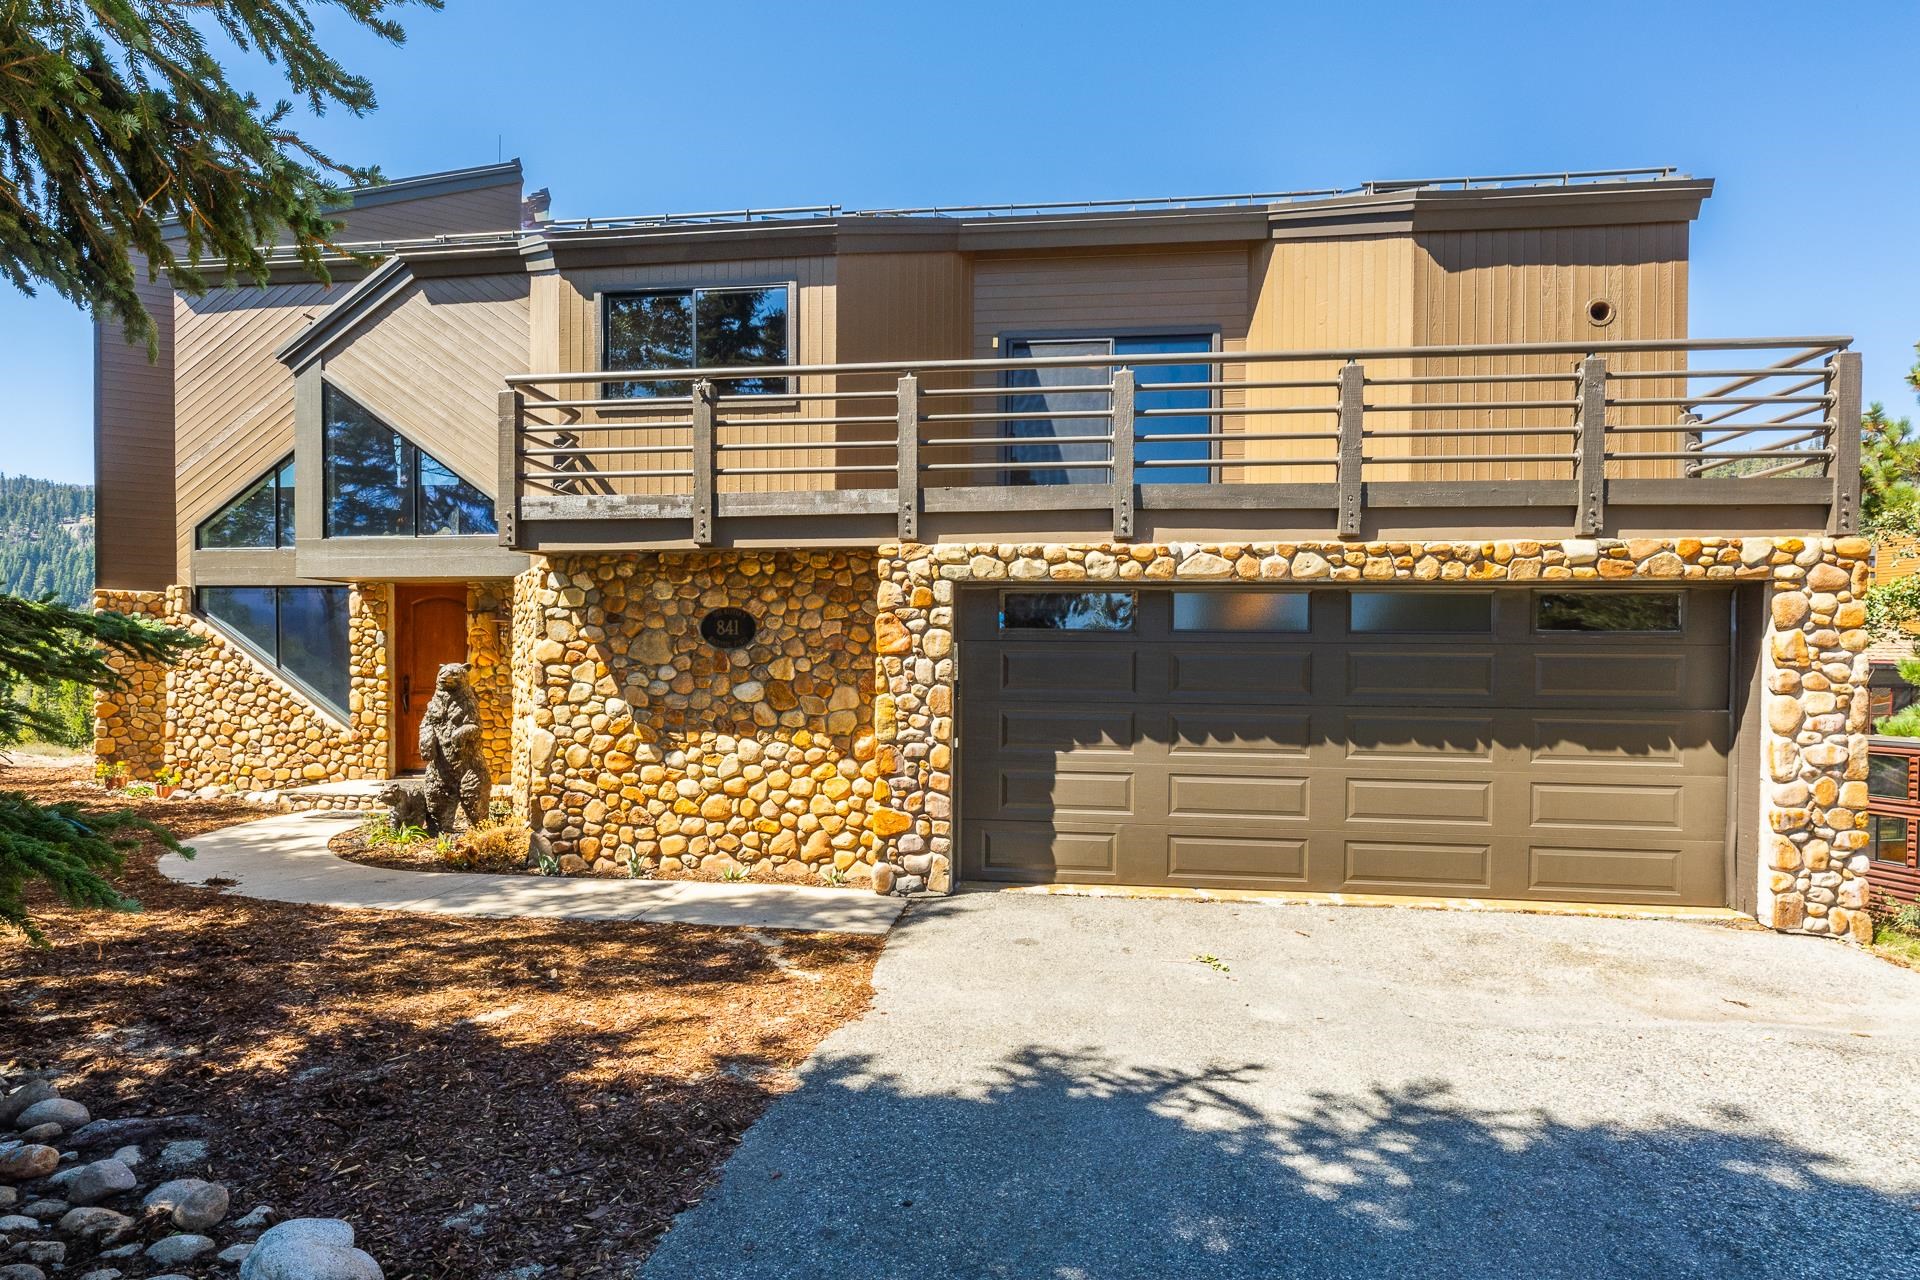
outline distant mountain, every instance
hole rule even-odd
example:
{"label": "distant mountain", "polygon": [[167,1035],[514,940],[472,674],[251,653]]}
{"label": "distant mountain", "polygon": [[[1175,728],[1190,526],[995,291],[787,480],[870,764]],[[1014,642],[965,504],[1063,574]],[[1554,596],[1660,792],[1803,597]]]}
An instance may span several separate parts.
{"label": "distant mountain", "polygon": [[0,473],[0,592],[34,598],[50,592],[65,603],[83,607],[90,603],[94,577],[93,486],[57,482]]}

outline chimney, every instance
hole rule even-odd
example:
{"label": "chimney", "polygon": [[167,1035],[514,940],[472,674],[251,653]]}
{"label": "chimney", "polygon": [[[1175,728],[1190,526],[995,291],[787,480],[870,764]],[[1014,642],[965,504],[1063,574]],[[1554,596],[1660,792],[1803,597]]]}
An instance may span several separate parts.
{"label": "chimney", "polygon": [[543,187],[528,194],[521,202],[521,227],[525,229],[535,227],[550,220],[551,195],[549,190]]}

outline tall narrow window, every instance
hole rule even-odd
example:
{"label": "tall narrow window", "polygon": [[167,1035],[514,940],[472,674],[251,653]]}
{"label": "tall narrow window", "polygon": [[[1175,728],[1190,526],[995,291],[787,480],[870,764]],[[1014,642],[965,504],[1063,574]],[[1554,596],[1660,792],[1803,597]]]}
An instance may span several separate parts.
{"label": "tall narrow window", "polygon": [[335,714],[345,715],[349,698],[350,673],[347,587],[202,587],[196,594],[200,614]]}
{"label": "tall narrow window", "polygon": [[446,534],[490,534],[496,531],[492,500],[336,388],[324,388],[323,462],[325,533],[328,537],[387,536],[430,536]]}
{"label": "tall narrow window", "polygon": [[[700,368],[778,367],[790,363],[789,323],[790,289],[786,285],[731,288],[706,288],[606,295],[604,319],[604,367],[611,370],[654,371]],[[685,396],[691,384],[677,379],[651,379],[608,383],[603,393],[610,397]],[[776,394],[788,390],[787,378],[744,376],[721,382],[720,394]]]}
{"label": "tall narrow window", "polygon": [[293,461],[290,456],[273,470],[256,481],[226,506],[199,524],[195,532],[195,546],[204,549],[292,547],[294,538],[293,509]]}

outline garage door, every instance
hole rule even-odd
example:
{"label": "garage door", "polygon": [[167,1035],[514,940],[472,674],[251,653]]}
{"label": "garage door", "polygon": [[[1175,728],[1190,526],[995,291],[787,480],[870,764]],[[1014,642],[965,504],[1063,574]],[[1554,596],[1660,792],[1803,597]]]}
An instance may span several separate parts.
{"label": "garage door", "polygon": [[1725,902],[1730,596],[1724,591],[1621,591],[1594,589],[978,591],[961,597],[960,822],[961,875],[987,881],[1098,883],[1710,905]]}

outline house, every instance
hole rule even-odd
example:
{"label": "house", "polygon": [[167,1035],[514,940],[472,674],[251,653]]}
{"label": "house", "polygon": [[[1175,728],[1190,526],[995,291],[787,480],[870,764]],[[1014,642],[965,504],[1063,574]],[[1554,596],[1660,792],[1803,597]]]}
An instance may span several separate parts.
{"label": "house", "polygon": [[152,298],[164,319],[160,364],[99,336],[100,603],[195,627],[210,643],[172,674],[140,669],[99,710],[99,751],[145,772],[167,763],[193,783],[284,789],[416,768],[413,731],[439,663],[471,662],[495,769],[557,860],[577,874],[761,869],[906,893],[981,881],[1736,907],[1783,931],[1864,934],[1868,543],[1855,530],[1860,368],[1844,337],[1688,337],[1688,232],[1713,184],[1668,169],[1411,182],[1197,200],[859,211],[828,207],[562,221],[522,207],[517,163],[406,180],[352,194],[340,239],[378,258],[313,284],[288,260],[267,285]]}

